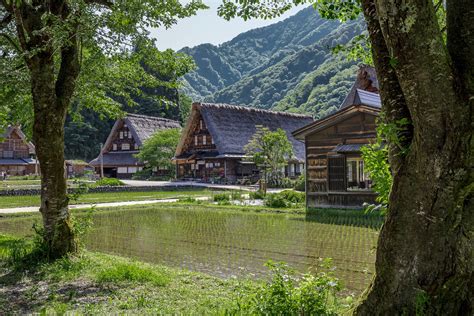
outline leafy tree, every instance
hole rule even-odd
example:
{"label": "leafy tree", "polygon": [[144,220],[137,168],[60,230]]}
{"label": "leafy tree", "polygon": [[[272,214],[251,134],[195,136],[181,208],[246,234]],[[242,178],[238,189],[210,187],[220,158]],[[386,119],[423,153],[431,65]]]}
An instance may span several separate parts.
{"label": "leafy tree", "polygon": [[165,168],[170,171],[170,175],[175,175],[175,169],[172,161],[181,135],[181,129],[167,129],[165,130],[157,131],[153,136],[146,140],[136,157],[141,161],[145,163],[147,168]]}
{"label": "leafy tree", "polygon": [[[401,0],[313,0],[314,5],[325,18],[346,20],[352,19],[362,12],[366,20],[373,60],[377,71],[386,124],[395,124],[402,119],[410,123],[397,133],[404,139],[398,145],[389,139],[388,145],[390,165],[393,175],[393,184],[389,199],[388,213],[379,237],[376,261],[376,275],[362,302],[355,310],[355,314],[414,314],[420,310],[428,314],[471,315],[474,311],[474,156],[473,130],[474,96],[474,2],[470,0]],[[290,2],[236,1],[224,0],[219,12],[228,18],[239,15],[245,18],[260,17],[273,17],[304,1],[295,0]]]}
{"label": "leafy tree", "polygon": [[[133,95],[139,93],[139,87],[169,84],[147,73],[141,65],[159,60],[161,55],[149,39],[147,27],[169,27],[176,23],[177,19],[193,15],[197,10],[206,7],[198,0],[193,0],[184,5],[177,0],[168,1],[148,0],[113,1],[105,0],[0,0],[0,21],[1,79],[0,100],[10,102],[9,107],[16,109],[11,113],[16,113],[18,109],[29,108],[20,102],[30,98],[34,115],[33,128],[33,138],[41,167],[42,189],[40,210],[43,216],[44,240],[49,258],[57,258],[77,249],[69,214],[64,167],[64,121],[73,99],[79,104],[100,111],[103,115],[117,112],[118,105],[117,98],[134,105]],[[12,99],[7,94],[18,96]]]}
{"label": "leafy tree", "polygon": [[244,148],[246,154],[252,158],[250,158],[263,173],[263,177],[268,183],[276,185],[284,176],[282,170],[286,165],[289,159],[294,156],[292,145],[288,139],[285,131],[279,128],[275,131],[270,131],[267,127],[257,126],[256,132],[249,141],[249,142]]}

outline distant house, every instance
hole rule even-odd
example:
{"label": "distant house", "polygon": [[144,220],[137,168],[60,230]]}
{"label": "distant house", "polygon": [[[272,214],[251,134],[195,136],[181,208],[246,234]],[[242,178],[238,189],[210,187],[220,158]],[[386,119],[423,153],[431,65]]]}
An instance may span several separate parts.
{"label": "distant house", "polygon": [[65,160],[67,173],[68,178],[85,176],[87,172],[94,172],[94,167],[82,160]]}
{"label": "distant house", "polygon": [[172,128],[180,128],[179,122],[173,120],[157,117],[133,114],[129,114],[124,118],[116,121],[98,157],[91,161],[89,164],[94,167],[97,173],[100,174],[102,165],[104,176],[108,177],[125,178],[131,178],[133,174],[143,169],[144,164],[134,157],[139,151],[144,142],[153,135],[156,131]]}
{"label": "distant house", "polygon": [[365,202],[373,203],[376,195],[371,188],[372,182],[364,167],[364,162],[361,157],[361,147],[374,141],[376,136],[376,119],[379,115],[381,108],[381,101],[378,92],[378,83],[374,69],[370,67],[360,67],[355,83],[338,111],[313,123],[303,127],[293,132],[294,137],[304,142],[306,149],[306,160],[307,164],[306,181],[307,207],[334,206],[360,206]]}
{"label": "distant house", "polygon": [[12,176],[24,175],[39,174],[39,169],[38,162],[35,158],[35,146],[27,140],[25,135],[19,126],[10,126],[2,133],[0,133],[0,173],[5,171],[7,175],[14,175]]}
{"label": "distant house", "polygon": [[239,106],[220,104],[194,103],[188,120],[184,129],[176,151],[175,160],[178,178],[197,179],[207,181],[214,179],[219,179],[232,182],[240,178],[257,178],[258,170],[254,164],[246,159],[244,148],[255,133],[257,125],[261,125],[273,130],[280,128],[284,130],[293,146],[295,157],[289,161],[285,171],[286,176],[295,177],[303,172],[304,160],[304,145],[298,141],[292,136],[291,132],[312,122],[312,117],[303,115],[271,111]]}

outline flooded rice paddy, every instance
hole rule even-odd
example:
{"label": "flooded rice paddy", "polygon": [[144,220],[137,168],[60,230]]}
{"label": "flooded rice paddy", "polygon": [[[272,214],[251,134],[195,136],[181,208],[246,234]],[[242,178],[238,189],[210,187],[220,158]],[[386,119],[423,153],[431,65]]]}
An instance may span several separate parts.
{"label": "flooded rice paddy", "polygon": [[[217,206],[203,205],[156,205],[95,212],[93,217],[94,226],[85,239],[86,249],[136,258],[135,259],[198,271],[221,277],[245,277],[258,278],[267,276],[267,270],[263,265],[267,260],[284,261],[300,272],[313,271],[320,265],[320,258],[332,258],[336,273],[348,290],[359,292],[367,286],[373,274],[375,255],[375,248],[380,220],[367,216],[344,215],[344,212],[322,211],[313,216],[268,213],[245,212]],[[39,222],[39,216],[10,217],[0,218],[0,232],[24,236],[31,234],[33,221]]]}

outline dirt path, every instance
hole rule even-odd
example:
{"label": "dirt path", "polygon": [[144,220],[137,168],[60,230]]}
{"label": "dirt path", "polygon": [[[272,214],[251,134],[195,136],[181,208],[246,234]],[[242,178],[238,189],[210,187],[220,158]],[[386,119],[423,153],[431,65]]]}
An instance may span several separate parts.
{"label": "dirt path", "polygon": [[[160,203],[169,203],[176,202],[180,199],[176,198],[170,198],[166,199],[141,200],[133,201],[113,202],[103,203],[89,204],[85,204],[69,205],[70,209],[85,209],[90,208],[94,206],[97,208],[118,207],[127,206],[140,205],[144,205]],[[28,213],[29,212],[39,212],[39,207],[26,207],[10,208],[0,209],[0,214]],[[208,200],[210,197],[195,197],[196,200]]]}

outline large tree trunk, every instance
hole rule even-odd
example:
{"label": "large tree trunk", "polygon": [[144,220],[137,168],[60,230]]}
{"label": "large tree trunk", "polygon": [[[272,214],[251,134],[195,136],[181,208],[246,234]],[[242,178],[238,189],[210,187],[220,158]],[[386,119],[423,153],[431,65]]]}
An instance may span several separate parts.
{"label": "large tree trunk", "polygon": [[[34,110],[34,119],[33,136],[41,170],[41,204],[40,211],[42,215],[44,228],[43,237],[49,259],[56,259],[76,250],[76,243],[74,237],[68,205],[67,187],[64,157],[64,126],[67,110],[73,94],[80,67],[78,52],[78,45],[77,25],[66,1],[55,1],[50,3],[47,2],[33,6],[25,2],[19,7],[12,6],[11,10],[14,14],[18,36],[31,77],[31,86]],[[52,14],[63,21],[64,25],[68,25],[69,35],[59,44],[55,43],[51,29],[53,28],[52,19],[44,19],[44,14]],[[59,70],[55,68],[59,61]]]}
{"label": "large tree trunk", "polygon": [[364,0],[363,5],[372,45],[376,68],[381,81],[381,94],[384,110],[387,114],[389,123],[406,116],[412,122],[413,130],[406,133],[409,150],[405,156],[394,148],[389,152],[394,168],[394,179],[387,218],[379,237],[376,260],[376,275],[361,304],[354,312],[361,315],[423,314],[436,315],[471,315],[474,310],[474,188],[473,122],[474,84],[472,67],[474,32],[474,7],[471,1],[465,0],[464,5],[460,10],[465,12],[455,18],[461,20],[464,13],[464,23],[458,23],[455,38],[470,37],[471,41],[461,40],[454,52],[463,51],[462,57],[470,61],[459,61],[459,57],[447,53],[436,18],[432,0]]}

